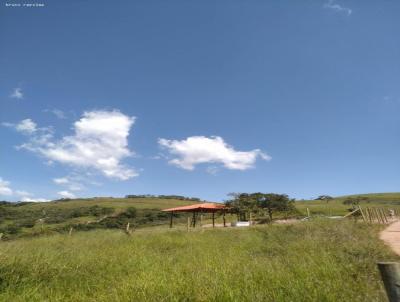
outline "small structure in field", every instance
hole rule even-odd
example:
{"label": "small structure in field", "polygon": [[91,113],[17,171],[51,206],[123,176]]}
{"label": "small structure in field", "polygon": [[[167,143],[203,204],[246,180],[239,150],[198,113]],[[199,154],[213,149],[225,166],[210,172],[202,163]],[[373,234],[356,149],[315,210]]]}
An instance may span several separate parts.
{"label": "small structure in field", "polygon": [[[225,205],[213,203],[200,203],[192,205],[172,208],[161,210],[164,212],[170,212],[170,229],[173,225],[173,214],[183,212],[189,213],[193,213],[191,225],[194,227],[196,226],[197,216],[199,214],[208,213],[212,213],[212,224],[215,228],[215,213],[219,212],[223,214],[223,221],[224,227],[226,226],[225,215],[228,209]],[[189,221],[188,224],[189,226]]]}

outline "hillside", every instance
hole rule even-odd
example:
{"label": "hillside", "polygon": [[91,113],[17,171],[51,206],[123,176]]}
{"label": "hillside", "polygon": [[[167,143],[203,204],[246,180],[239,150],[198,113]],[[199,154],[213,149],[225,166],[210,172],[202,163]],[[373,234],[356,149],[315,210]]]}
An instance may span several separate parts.
{"label": "hillside", "polygon": [[309,208],[311,214],[318,215],[343,215],[347,213],[350,207],[349,205],[343,204],[344,201],[350,199],[358,199],[360,207],[372,207],[395,208],[400,209],[400,193],[393,192],[395,193],[378,193],[360,194],[341,196],[335,197],[331,200],[326,201],[324,200],[304,200],[296,201],[296,208],[304,215],[306,215],[306,209]]}
{"label": "hillside", "polygon": [[3,239],[12,238],[29,235],[47,234],[67,231],[72,227],[76,230],[88,230],[96,228],[121,228],[129,222],[133,227],[151,226],[167,224],[169,218],[167,214],[159,210],[163,209],[173,207],[186,205],[196,203],[192,200],[184,200],[165,198],[92,198],[88,199],[61,200],[57,201],[36,203],[6,203],[0,204],[0,233],[3,233]]}
{"label": "hillside", "polygon": [[[168,198],[149,197],[145,198],[96,198],[65,200],[37,203],[0,203],[0,234],[2,233],[2,239],[11,239],[19,237],[70,232],[71,226],[74,231],[84,231],[96,229],[123,229],[129,222],[132,227],[136,228],[160,226],[168,227],[169,215],[160,211],[161,209],[192,204],[196,202],[195,200],[187,200]],[[297,210],[290,217],[303,217],[307,215],[307,207],[313,216],[333,216],[347,214],[351,206],[342,203],[347,199],[351,198],[355,199],[361,197],[359,205],[363,207],[377,207],[400,208],[400,193],[374,193],[358,195],[340,196],[328,201],[320,200],[304,200],[294,202]],[[186,214],[175,215],[175,223],[186,223]],[[227,215],[227,221],[236,220],[235,215]],[[279,215],[279,212],[274,218],[288,218],[287,214]],[[203,223],[211,223],[207,219],[205,215]],[[217,217],[217,222],[221,222],[221,217]]]}

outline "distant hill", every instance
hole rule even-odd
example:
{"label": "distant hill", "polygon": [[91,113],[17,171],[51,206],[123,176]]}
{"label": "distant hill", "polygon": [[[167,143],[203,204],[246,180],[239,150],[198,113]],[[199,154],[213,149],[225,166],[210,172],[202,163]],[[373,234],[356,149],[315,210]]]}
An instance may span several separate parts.
{"label": "distant hill", "polygon": [[400,193],[396,192],[389,193],[377,193],[359,194],[349,195],[334,197],[330,200],[306,200],[296,201],[296,206],[305,216],[307,207],[310,210],[311,214],[322,215],[342,215],[348,213],[350,206],[343,203],[346,200],[351,198],[355,199],[359,198],[360,200],[359,206],[364,207],[375,207],[398,208],[400,209]]}
{"label": "distant hill", "polygon": [[63,200],[47,202],[42,202],[0,203],[0,233],[3,233],[3,239],[29,235],[37,235],[45,233],[66,232],[72,227],[76,230],[89,230],[97,228],[122,228],[129,222],[132,226],[137,227],[150,226],[163,224],[167,224],[169,218],[168,214],[160,211],[162,209],[192,204],[198,202],[193,200],[187,200],[168,198],[151,197],[137,198],[121,198],[100,197],[96,198]]}

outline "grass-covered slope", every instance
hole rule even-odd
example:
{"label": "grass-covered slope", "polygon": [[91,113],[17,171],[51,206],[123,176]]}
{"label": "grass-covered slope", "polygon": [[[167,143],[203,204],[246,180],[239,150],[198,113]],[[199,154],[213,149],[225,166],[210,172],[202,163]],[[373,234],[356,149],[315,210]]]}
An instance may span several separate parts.
{"label": "grass-covered slope", "polygon": [[116,228],[121,227],[128,222],[133,226],[155,225],[166,224],[168,219],[167,213],[161,212],[161,209],[191,204],[196,201],[165,198],[93,198],[91,199],[82,199],[34,203],[0,204],[0,231],[3,235],[3,239],[21,237],[19,236],[46,234],[67,231],[72,226],[77,230],[87,230],[95,228]]}
{"label": "grass-covered slope", "polygon": [[333,199],[328,201],[320,200],[315,200],[295,201],[296,208],[304,215],[308,214],[306,209],[309,208],[312,215],[342,215],[346,214],[351,206],[349,205],[343,204],[344,200],[351,198],[355,199],[361,197],[359,205],[362,207],[372,207],[395,208],[400,210],[400,193],[373,193],[367,194],[352,195],[336,197]]}
{"label": "grass-covered slope", "polygon": [[71,236],[65,235],[23,239],[0,243],[0,301],[208,301],[308,301],[387,301],[376,266],[378,260],[399,260],[379,240],[377,234],[379,226],[356,224],[350,221],[313,221],[291,225],[259,226],[243,229],[220,229],[196,231],[142,229],[129,236],[119,231],[97,231],[76,233]]}

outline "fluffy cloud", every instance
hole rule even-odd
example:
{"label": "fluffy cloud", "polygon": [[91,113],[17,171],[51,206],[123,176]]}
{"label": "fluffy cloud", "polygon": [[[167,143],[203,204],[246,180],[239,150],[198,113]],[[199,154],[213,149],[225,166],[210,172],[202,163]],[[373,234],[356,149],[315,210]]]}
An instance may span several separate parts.
{"label": "fluffy cloud", "polygon": [[69,191],[80,191],[84,189],[84,186],[78,181],[82,178],[81,177],[69,176],[68,177],[54,178],[53,181],[56,184],[67,187]]}
{"label": "fluffy cloud", "polygon": [[171,154],[177,156],[168,162],[186,170],[193,170],[197,164],[208,163],[221,163],[225,168],[235,170],[245,170],[253,167],[258,157],[259,157],[265,160],[271,160],[270,156],[257,149],[249,151],[237,151],[231,146],[224,142],[223,138],[216,136],[209,137],[201,136],[193,136],[180,141],[176,140],[159,139],[160,146],[168,150]]}
{"label": "fluffy cloud", "polygon": [[37,125],[35,122],[30,119],[25,119],[16,124],[10,123],[2,123],[2,125],[8,127],[13,128],[19,132],[21,133],[28,134],[32,134],[36,132],[38,130]]}
{"label": "fluffy cloud", "polygon": [[1,178],[0,179],[0,196],[16,196],[22,200],[20,201],[39,202],[44,202],[51,201],[43,198],[34,198],[30,196],[34,195],[30,193],[22,190],[13,190],[10,185],[10,182],[6,181]]}
{"label": "fluffy cloud", "polygon": [[43,198],[35,198],[25,197],[20,201],[25,202],[49,202],[50,200]]}
{"label": "fluffy cloud", "polygon": [[56,162],[78,168],[92,169],[100,172],[107,177],[116,179],[125,180],[137,176],[137,172],[131,168],[127,167],[121,163],[123,159],[132,155],[132,153],[128,148],[128,138],[130,130],[136,118],[127,116],[118,111],[95,111],[85,112],[81,118],[73,124],[74,135],[64,137],[58,141],[54,139],[51,131],[43,131],[34,137],[27,143],[19,147],[39,154],[51,162]]}
{"label": "fluffy cloud", "polygon": [[65,177],[61,177],[63,178],[54,178],[53,181],[54,183],[62,185],[60,184],[69,184],[69,179]]}
{"label": "fluffy cloud", "polygon": [[34,122],[30,119],[24,119],[19,123],[15,125],[16,130],[23,133],[31,134],[37,131],[37,126],[35,122]]}
{"label": "fluffy cloud", "polygon": [[23,99],[24,95],[23,96],[22,88],[15,88],[10,95],[11,98],[19,99]]}
{"label": "fluffy cloud", "polygon": [[10,187],[10,182],[6,181],[1,178],[0,179],[0,196],[9,196],[13,195],[13,191]]}
{"label": "fluffy cloud", "polygon": [[328,0],[328,2],[324,4],[324,8],[332,10],[338,13],[343,13],[349,16],[352,14],[352,9],[345,7],[342,6],[334,2],[336,1],[333,0]]}
{"label": "fluffy cloud", "polygon": [[60,191],[56,193],[59,195],[63,198],[67,198],[72,199],[76,198],[75,194],[72,193],[68,191]]}

